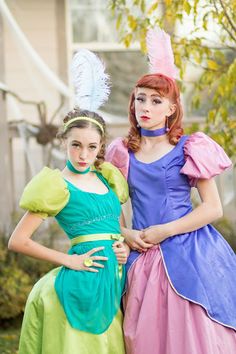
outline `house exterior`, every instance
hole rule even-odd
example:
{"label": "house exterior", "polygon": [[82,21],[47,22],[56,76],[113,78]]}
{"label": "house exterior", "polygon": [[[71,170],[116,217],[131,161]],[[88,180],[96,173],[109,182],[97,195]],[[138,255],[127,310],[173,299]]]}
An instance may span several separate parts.
{"label": "house exterior", "polygon": [[[127,50],[117,41],[114,21],[109,16],[109,12],[106,8],[106,0],[41,0],[0,0],[0,153],[0,159],[1,163],[0,178],[1,191],[0,196],[0,212],[0,230],[11,230],[11,214],[17,210],[19,197],[25,184],[44,164],[48,162],[52,152],[48,146],[38,144],[34,136],[36,130],[42,125],[42,121],[51,122],[56,125],[60,125],[63,115],[73,104],[73,97],[68,68],[73,53],[80,47],[87,48],[96,52],[102,57],[112,78],[112,92],[108,103],[104,108],[103,117],[107,120],[110,140],[117,136],[124,136],[128,130],[127,109],[129,94],[137,78],[148,71],[145,57],[141,54],[136,44]],[[232,220],[236,207],[235,174],[231,172],[217,180],[226,213]],[[53,166],[59,166],[61,162],[57,160]],[[197,117],[197,122],[204,122]]]}

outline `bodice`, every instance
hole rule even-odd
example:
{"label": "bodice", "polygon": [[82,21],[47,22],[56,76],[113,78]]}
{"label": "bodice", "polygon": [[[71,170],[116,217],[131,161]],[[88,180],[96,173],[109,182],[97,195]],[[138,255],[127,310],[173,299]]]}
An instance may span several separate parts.
{"label": "bodice", "polygon": [[101,194],[86,192],[78,188],[67,180],[65,180],[70,196],[67,204],[55,217],[57,221],[69,238],[71,238],[82,235],[104,233],[120,233],[119,221],[121,210],[120,203],[117,197],[103,176],[98,173],[98,176],[107,187],[107,193]]}
{"label": "bodice", "polygon": [[129,168],[128,181],[133,212],[133,229],[143,229],[153,225],[166,223],[179,218],[190,212],[192,208],[190,197],[190,184],[187,176],[179,173],[185,162],[183,147],[184,149],[184,144],[188,137],[184,135],[175,147],[169,152],[159,159],[151,163],[144,163],[140,161],[135,157],[134,153],[130,152],[130,164]]}

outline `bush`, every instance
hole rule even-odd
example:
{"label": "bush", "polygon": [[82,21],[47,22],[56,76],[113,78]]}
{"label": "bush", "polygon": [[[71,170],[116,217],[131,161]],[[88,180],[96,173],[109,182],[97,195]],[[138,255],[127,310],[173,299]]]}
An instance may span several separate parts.
{"label": "bush", "polygon": [[227,241],[236,253],[236,231],[232,224],[229,220],[225,218],[222,218],[213,223],[213,225],[222,235]]}
{"label": "bush", "polygon": [[20,329],[19,328],[15,329],[11,329],[3,330],[1,327],[0,332],[0,353],[3,354],[17,354],[18,352],[18,346],[20,333]]}
{"label": "bush", "polygon": [[6,240],[1,240],[0,243],[1,248],[0,249],[0,322],[1,324],[9,320],[18,316],[23,313],[28,294],[36,281],[43,275],[53,267],[53,265],[46,262],[38,261],[26,256],[7,251]]}

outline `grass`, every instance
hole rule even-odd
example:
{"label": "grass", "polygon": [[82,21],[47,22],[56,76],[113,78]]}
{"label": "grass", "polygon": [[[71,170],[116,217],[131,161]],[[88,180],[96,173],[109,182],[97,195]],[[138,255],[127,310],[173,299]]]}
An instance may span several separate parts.
{"label": "grass", "polygon": [[20,328],[15,329],[9,328],[7,329],[1,329],[0,332],[0,353],[3,354],[17,354],[18,352],[18,348],[20,332]]}
{"label": "grass", "polygon": [[20,333],[22,321],[22,314],[17,317],[3,320],[2,318],[0,321],[0,353],[3,354],[18,354],[18,349]]}

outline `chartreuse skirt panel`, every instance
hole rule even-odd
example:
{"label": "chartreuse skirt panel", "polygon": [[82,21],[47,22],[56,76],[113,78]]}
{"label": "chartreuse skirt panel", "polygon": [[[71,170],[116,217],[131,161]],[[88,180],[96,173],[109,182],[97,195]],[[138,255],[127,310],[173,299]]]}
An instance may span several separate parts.
{"label": "chartreuse skirt panel", "polygon": [[[119,182],[122,190],[121,198],[123,202],[128,198],[127,184],[120,173],[116,171],[112,189],[102,174],[94,171],[101,180],[107,187],[107,192],[103,194],[90,193],[82,191],[68,181],[62,178],[60,171],[44,168],[25,188],[20,204],[24,208],[32,212],[37,213],[42,217],[55,216],[59,224],[71,240],[90,235],[89,241],[75,244],[69,249],[69,254],[83,254],[96,247],[102,246],[105,248],[95,254],[105,256],[109,259],[104,262],[104,268],[100,269],[98,273],[94,273],[86,271],[77,271],[62,267],[55,269],[40,280],[34,287],[27,302],[20,343],[20,354],[51,353],[63,354],[84,353],[124,353],[120,307],[120,302],[125,280],[125,272],[123,266],[119,266],[112,247],[115,240],[97,240],[99,234],[112,235],[120,235],[119,219],[121,210],[119,199],[113,190],[118,189]],[[113,174],[109,172],[109,179]],[[123,193],[125,186],[127,193]],[[90,240],[94,234],[94,241]]]}
{"label": "chartreuse skirt panel", "polygon": [[55,280],[61,268],[56,268],[47,274],[37,282],[33,288],[27,301],[21,333],[19,354],[89,354],[93,353],[104,354],[125,354],[122,329],[122,323],[123,319],[120,309],[117,313],[108,329],[101,334],[97,335],[75,329],[70,325],[56,293],[54,288]]}

